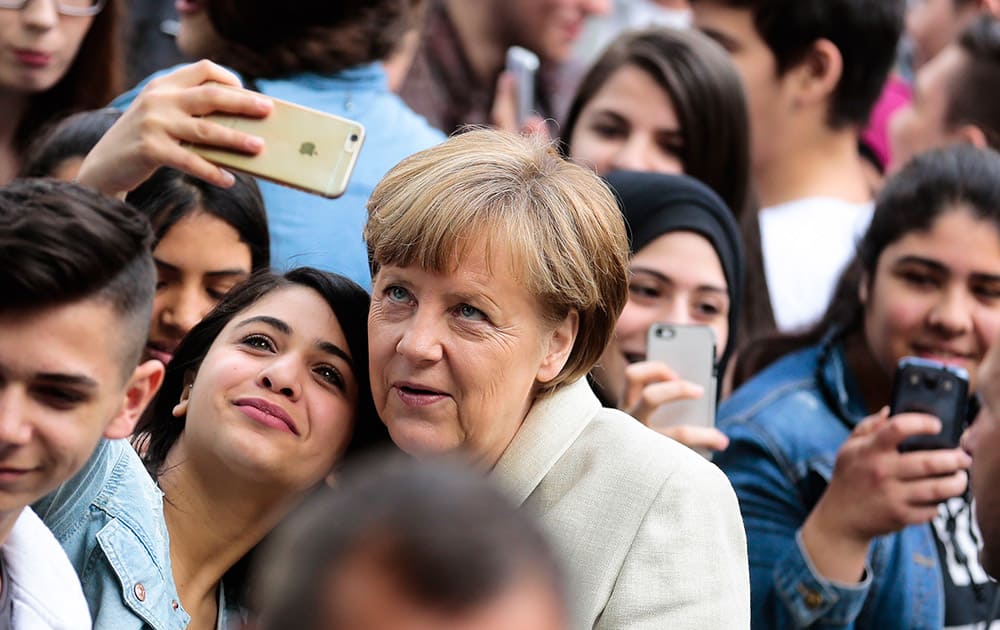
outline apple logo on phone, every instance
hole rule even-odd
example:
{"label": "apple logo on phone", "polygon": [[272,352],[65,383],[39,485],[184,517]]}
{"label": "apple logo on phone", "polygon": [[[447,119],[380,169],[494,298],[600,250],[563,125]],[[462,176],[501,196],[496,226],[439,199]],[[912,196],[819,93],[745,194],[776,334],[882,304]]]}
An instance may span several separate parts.
{"label": "apple logo on phone", "polygon": [[314,156],[317,155],[316,146],[313,142],[303,142],[300,146],[299,151],[300,155]]}

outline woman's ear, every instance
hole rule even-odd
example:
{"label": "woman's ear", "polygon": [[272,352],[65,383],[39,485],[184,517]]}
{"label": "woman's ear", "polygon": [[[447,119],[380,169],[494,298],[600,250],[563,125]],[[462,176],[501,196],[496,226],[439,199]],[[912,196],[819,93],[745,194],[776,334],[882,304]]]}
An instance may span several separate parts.
{"label": "woman's ear", "polygon": [[858,291],[858,297],[862,306],[867,306],[869,295],[869,287],[870,281],[868,273],[862,273],[859,280]]}
{"label": "woman's ear", "polygon": [[548,346],[535,379],[540,383],[549,383],[559,375],[568,360],[576,341],[579,325],[579,315],[574,309],[566,317],[551,330],[548,339]]}
{"label": "woman's ear", "polygon": [[174,407],[172,410],[172,416],[179,418],[186,415],[190,397],[195,377],[195,373],[192,371],[188,371],[185,375],[184,384],[181,393],[179,402]]}

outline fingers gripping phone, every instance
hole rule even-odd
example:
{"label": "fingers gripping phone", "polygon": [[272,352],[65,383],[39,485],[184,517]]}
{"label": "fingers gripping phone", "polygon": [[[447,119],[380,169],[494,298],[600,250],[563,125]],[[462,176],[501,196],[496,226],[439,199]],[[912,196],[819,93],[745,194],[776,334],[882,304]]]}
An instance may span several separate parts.
{"label": "fingers gripping phone", "polygon": [[935,416],[941,421],[942,427],[938,434],[911,436],[900,443],[899,450],[904,451],[957,448],[966,423],[966,413],[968,401],[968,374],[964,369],[914,357],[905,357],[899,363],[894,377],[891,404],[891,415],[908,412],[924,413]]}
{"label": "fingers gripping phone", "polygon": [[651,426],[658,427],[689,425],[711,427],[715,425],[717,377],[715,366],[715,335],[710,327],[697,325],[653,324],[648,333],[646,359],[666,363],[681,379],[700,385],[705,393],[698,399],[677,401],[664,405],[653,414],[650,420]]}
{"label": "fingers gripping phone", "polygon": [[259,119],[237,115],[211,114],[204,117],[214,122],[265,139],[265,148],[255,156],[198,145],[190,146],[191,150],[217,165],[246,173],[266,180],[330,198],[339,197],[345,192],[365,137],[364,127],[358,122],[272,98],[274,105],[272,112],[265,118]]}
{"label": "fingers gripping phone", "polygon": [[513,75],[517,93],[517,122],[519,126],[523,126],[527,118],[535,108],[535,77],[540,65],[540,61],[537,55],[529,50],[518,46],[512,46],[506,52],[506,70]]}

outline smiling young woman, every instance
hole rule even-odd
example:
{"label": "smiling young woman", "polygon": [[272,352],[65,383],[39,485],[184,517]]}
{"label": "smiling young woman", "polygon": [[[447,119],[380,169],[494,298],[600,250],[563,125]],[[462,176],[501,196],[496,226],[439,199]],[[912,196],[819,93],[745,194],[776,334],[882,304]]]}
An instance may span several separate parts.
{"label": "smiling young woman", "polygon": [[309,269],[298,269],[281,276],[261,272],[227,294],[217,308],[193,328],[177,349],[165,375],[163,387],[135,430],[144,452],[142,461],[127,441],[103,441],[84,470],[47,501],[43,513],[76,566],[97,628],[222,628],[242,616],[247,555],[268,532],[345,457],[385,436],[373,410],[367,376],[366,321],[369,298],[362,288],[341,277]]}
{"label": "smiling young woman", "polygon": [[[719,425],[731,443],[715,460],[736,486],[747,525],[755,624],[778,627],[828,622],[850,624],[863,618],[870,627],[905,629],[928,621],[936,627],[976,626],[996,613],[996,589],[979,564],[971,505],[966,495],[969,457],[958,448],[900,453],[897,446],[909,436],[939,432],[941,421],[929,415],[906,413],[887,418],[894,369],[903,356],[918,356],[962,367],[969,373],[971,393],[978,389],[977,368],[1000,333],[1000,156],[988,151],[962,146],[921,156],[888,182],[878,200],[871,225],[859,247],[857,269],[846,274],[827,316],[814,330],[795,338],[763,341],[761,347],[798,349],[770,365],[733,394],[719,411]],[[743,359],[760,362],[762,356],[751,348]],[[889,601],[915,602],[911,607],[886,606]],[[783,575],[802,576],[789,582],[774,578]],[[919,555],[927,560],[919,565],[909,560]]]}

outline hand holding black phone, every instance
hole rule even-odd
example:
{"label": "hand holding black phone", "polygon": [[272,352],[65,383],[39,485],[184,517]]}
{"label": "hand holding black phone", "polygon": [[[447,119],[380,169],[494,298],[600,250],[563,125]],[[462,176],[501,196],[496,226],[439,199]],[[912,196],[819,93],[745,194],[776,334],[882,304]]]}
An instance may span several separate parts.
{"label": "hand holding black phone", "polygon": [[923,413],[937,417],[943,426],[938,434],[912,436],[904,440],[898,447],[901,452],[917,450],[949,449],[958,447],[966,423],[969,385],[967,373],[964,369],[916,357],[905,357],[900,362],[895,373],[890,407],[891,415],[910,412]]}

